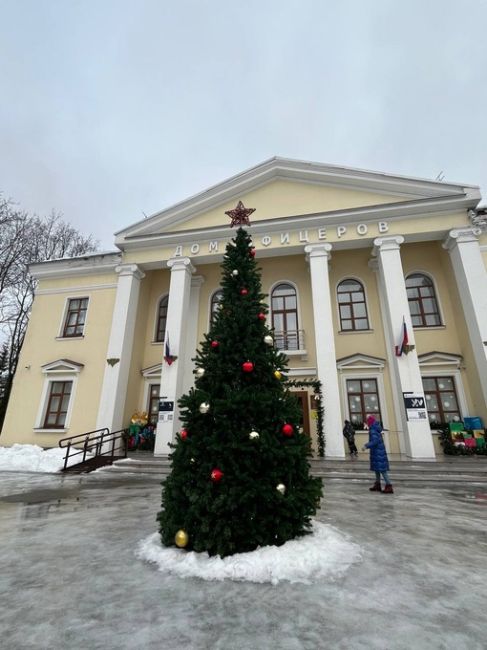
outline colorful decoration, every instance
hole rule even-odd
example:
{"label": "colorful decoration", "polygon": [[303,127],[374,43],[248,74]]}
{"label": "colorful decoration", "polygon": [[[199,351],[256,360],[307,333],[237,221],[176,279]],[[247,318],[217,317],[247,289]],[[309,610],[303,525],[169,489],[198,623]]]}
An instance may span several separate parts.
{"label": "colorful decoration", "polygon": [[185,548],[187,545],[189,541],[189,537],[187,533],[183,529],[179,529],[181,530],[178,530],[175,536],[175,544],[180,548]]}
{"label": "colorful decoration", "polygon": [[244,296],[248,295],[248,290],[246,288],[242,288],[240,292],[241,295]]}
{"label": "colorful decoration", "polygon": [[131,424],[135,424],[135,425],[143,427],[147,425],[148,421],[148,417],[147,412],[143,411],[135,411],[132,416],[131,419]]}
{"label": "colorful decoration", "polygon": [[205,414],[209,412],[210,407],[209,403],[205,402],[204,402],[200,404],[199,409],[200,413]]}
{"label": "colorful decoration", "polygon": [[247,373],[249,373],[253,371],[254,369],[254,365],[251,361],[247,361],[242,364],[242,370]]}
{"label": "colorful decoration", "polygon": [[255,440],[259,439],[260,435],[257,431],[254,430],[249,433],[249,437],[251,440]]}
{"label": "colorful decoration", "polygon": [[294,429],[292,425],[288,423],[286,423],[282,426],[281,430],[284,436],[290,437],[293,435],[294,431]]}
{"label": "colorful decoration", "polygon": [[282,378],[282,373],[278,370],[277,369],[274,373],[274,375],[277,380],[281,380]]}
{"label": "colorful decoration", "polygon": [[211,343],[211,347],[214,349],[217,349],[219,346],[219,342],[215,340],[214,339]]}
{"label": "colorful decoration", "polygon": [[220,469],[216,468],[212,470],[211,475],[211,480],[215,483],[220,482],[223,476],[223,472]]}
{"label": "colorful decoration", "polygon": [[265,313],[261,312],[258,315],[259,320],[263,320],[264,321],[266,320],[266,316]]}
{"label": "colorful decoration", "polygon": [[283,495],[285,494],[286,490],[286,488],[284,484],[280,483],[276,486],[276,490],[282,494]]}
{"label": "colorful decoration", "polygon": [[246,225],[250,225],[249,217],[255,210],[255,208],[247,209],[241,201],[239,201],[235,209],[224,212],[231,218],[231,227],[236,226]]}
{"label": "colorful decoration", "polygon": [[195,373],[197,378],[199,378],[203,377],[205,373],[205,369],[200,367],[198,368],[197,368]]}
{"label": "colorful decoration", "polygon": [[264,342],[268,345],[271,346],[274,344],[274,340],[272,336],[268,335],[267,334],[264,338]]}
{"label": "colorful decoration", "polygon": [[188,433],[186,429],[182,429],[180,432],[180,436],[182,440],[186,440],[187,436],[188,438]]}

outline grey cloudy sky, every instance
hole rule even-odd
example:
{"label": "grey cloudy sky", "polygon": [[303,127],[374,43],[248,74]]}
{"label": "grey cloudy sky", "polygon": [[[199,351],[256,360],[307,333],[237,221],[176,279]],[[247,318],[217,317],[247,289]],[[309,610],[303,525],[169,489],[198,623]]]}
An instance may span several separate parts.
{"label": "grey cloudy sky", "polygon": [[487,195],[487,0],[410,0],[400,3],[395,0],[172,0],[0,0],[0,190],[27,210],[45,214],[55,209],[84,233],[93,233],[104,249],[113,247],[112,233],[142,218],[274,155],[430,178],[443,171],[445,180],[479,184]]}

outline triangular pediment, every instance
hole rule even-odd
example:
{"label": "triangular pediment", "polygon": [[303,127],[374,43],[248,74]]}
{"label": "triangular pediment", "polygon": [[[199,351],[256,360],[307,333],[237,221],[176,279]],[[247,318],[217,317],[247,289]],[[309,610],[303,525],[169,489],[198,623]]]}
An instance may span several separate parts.
{"label": "triangular pediment", "polygon": [[159,363],[141,370],[142,376],[147,379],[159,379],[160,381],[162,369],[162,363]]}
{"label": "triangular pediment", "polygon": [[67,359],[59,359],[52,362],[45,364],[41,366],[43,373],[60,373],[58,374],[67,373],[78,373],[84,368],[84,364],[80,363]]}
{"label": "triangular pediment", "polygon": [[459,368],[463,361],[463,356],[445,352],[435,351],[423,354],[417,356],[420,367],[435,366],[442,366]]}
{"label": "triangular pediment", "polygon": [[198,194],[132,225],[116,234],[116,243],[121,247],[134,240],[185,232],[228,228],[230,221],[224,212],[235,207],[239,199],[248,207],[257,208],[251,219],[252,223],[303,217],[319,214],[332,214],[349,210],[355,211],[377,206],[384,210],[384,206],[465,195],[467,186],[391,175],[349,168],[277,158],[273,158],[265,162],[228,179]]}
{"label": "triangular pediment", "polygon": [[336,363],[338,370],[344,370],[351,369],[355,370],[360,369],[364,369],[371,370],[369,369],[383,370],[385,366],[385,359],[380,358],[360,353],[357,353],[338,359]]}

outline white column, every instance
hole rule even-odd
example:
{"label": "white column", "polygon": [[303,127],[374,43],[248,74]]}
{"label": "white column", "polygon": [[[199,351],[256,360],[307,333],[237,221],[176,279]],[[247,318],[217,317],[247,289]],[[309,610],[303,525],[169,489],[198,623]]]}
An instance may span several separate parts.
{"label": "white column", "polygon": [[478,372],[484,398],[487,403],[487,272],[483,261],[478,238],[481,232],[479,228],[452,229],[449,234],[443,246],[449,252],[463,309],[463,314],[466,322]]}
{"label": "white column", "polygon": [[[374,239],[374,253],[378,259],[379,286],[384,312],[386,344],[393,348],[400,343],[404,318],[407,326],[409,345],[414,346],[414,337],[400,253],[400,246],[404,241],[403,236],[389,236]],[[403,397],[403,393],[412,393],[424,395],[419,364],[416,349],[399,357],[392,355],[393,386],[400,392],[398,396],[400,421],[397,425],[403,429],[398,434],[403,437],[401,447],[409,458],[420,460],[435,460],[433,440],[428,419],[420,420],[407,420]]]}
{"label": "white column", "polygon": [[167,455],[170,451],[168,444],[173,441],[180,424],[177,402],[182,393],[185,371],[185,362],[188,351],[186,347],[190,303],[191,275],[195,270],[189,258],[182,257],[168,259],[167,265],[171,270],[171,275],[163,356],[164,357],[166,346],[166,341],[169,340],[170,354],[178,357],[170,366],[162,359],[162,368],[160,390],[160,400],[174,402],[174,411],[170,413],[160,412],[156,435],[154,455]]}
{"label": "white column", "polygon": [[185,358],[185,363],[182,393],[186,393],[194,384],[194,364],[192,360],[195,357],[198,344],[197,336],[198,328],[198,323],[200,300],[200,293],[201,287],[205,280],[203,276],[198,275],[191,278],[191,284],[189,310],[187,316],[188,325],[187,328],[187,336],[185,346],[186,353]]}
{"label": "white column", "polygon": [[326,243],[314,245],[306,245],[305,250],[310,267],[317,365],[318,378],[323,386],[324,427],[326,447],[325,452],[327,457],[345,458],[345,452],[342,432],[343,426],[340,404],[339,384],[337,371],[329,277],[328,264],[330,258],[331,244]]}
{"label": "white column", "polygon": [[129,373],[130,368],[140,285],[140,281],[145,275],[135,264],[122,264],[115,269],[119,276],[107,353],[107,357],[96,426],[98,428],[108,427],[112,431],[120,430],[123,426],[123,419]]}

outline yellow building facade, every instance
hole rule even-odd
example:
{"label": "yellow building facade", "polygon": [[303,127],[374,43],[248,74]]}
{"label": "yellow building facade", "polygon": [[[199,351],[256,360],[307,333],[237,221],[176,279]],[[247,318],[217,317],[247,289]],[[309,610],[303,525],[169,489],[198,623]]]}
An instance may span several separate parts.
{"label": "yellow building facade", "polygon": [[[268,294],[268,324],[274,328],[276,345],[289,357],[289,379],[322,381],[326,454],[333,458],[344,458],[343,420],[348,419],[358,428],[358,444],[362,443],[361,425],[369,413],[377,416],[388,430],[385,443],[392,457],[433,461],[441,452],[435,424],[471,417],[487,418],[487,239],[485,219],[477,209],[481,196],[477,186],[439,182],[278,158],[274,158],[115,234],[116,251],[32,265],[31,272],[39,283],[0,441],[2,445],[25,443],[56,447],[58,439],[107,426],[112,432],[128,426],[133,411],[148,411],[157,428],[155,455],[165,455],[179,427],[177,405],[171,420],[159,414],[159,399],[174,401],[193,384],[193,356],[210,323],[211,315],[218,305],[220,265],[226,244],[234,234],[224,213],[240,201],[256,210],[249,226],[262,272],[262,290]],[[303,410],[303,426],[316,447],[316,407],[308,388],[298,390]],[[166,344],[178,359],[169,366],[163,359]],[[406,330],[408,340],[403,355],[400,350]]]}

